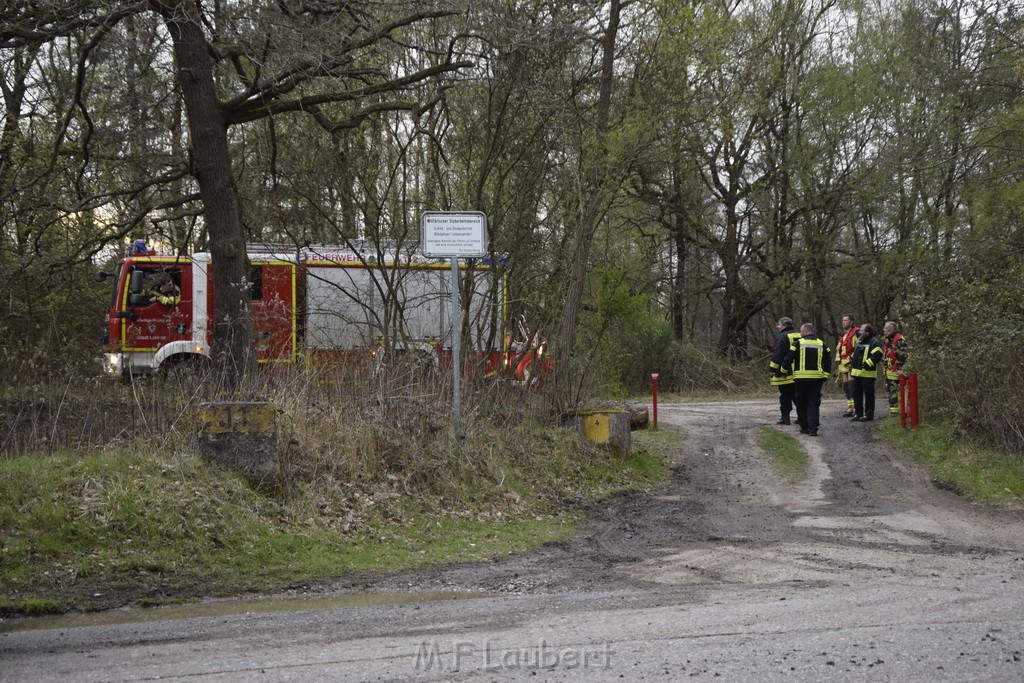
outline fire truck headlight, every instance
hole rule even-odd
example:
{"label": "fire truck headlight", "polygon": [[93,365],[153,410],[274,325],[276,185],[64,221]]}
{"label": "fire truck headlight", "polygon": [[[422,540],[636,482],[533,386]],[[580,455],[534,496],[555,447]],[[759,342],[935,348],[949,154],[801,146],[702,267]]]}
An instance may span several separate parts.
{"label": "fire truck headlight", "polygon": [[119,353],[107,353],[104,357],[103,367],[106,374],[112,377],[120,377],[123,369],[123,355]]}

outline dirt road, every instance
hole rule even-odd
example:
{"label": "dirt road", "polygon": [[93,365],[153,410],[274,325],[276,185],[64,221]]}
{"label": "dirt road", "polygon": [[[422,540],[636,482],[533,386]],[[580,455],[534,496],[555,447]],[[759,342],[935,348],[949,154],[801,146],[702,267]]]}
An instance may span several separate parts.
{"label": "dirt road", "polygon": [[[422,573],[385,583],[438,589],[531,591],[640,589],[651,585],[686,586],[711,583],[753,585],[776,582],[817,584],[868,580],[881,576],[929,576],[936,572],[970,572],[988,559],[1017,556],[1015,578],[1024,578],[1024,512],[974,506],[951,492],[935,486],[911,459],[875,438],[871,423],[854,423],[838,416],[844,409],[838,402],[825,402],[821,437],[801,436],[796,427],[777,427],[771,401],[660,405],[659,427],[679,430],[685,437],[675,456],[671,480],[648,494],[621,496],[599,505],[589,534],[521,558]],[[799,437],[812,462],[806,479],[795,484],[782,475],[755,443],[759,428],[770,426]]]}
{"label": "dirt road", "polygon": [[[42,630],[0,633],[0,679],[54,678],[73,671],[80,680],[122,680],[172,676],[243,680],[260,671],[268,679],[386,680],[390,679],[669,680],[690,676],[739,678],[971,680],[1024,680],[1024,514],[973,505],[932,484],[917,466],[873,437],[873,425],[841,419],[839,403],[826,403],[820,438],[798,437],[812,458],[809,476],[796,484],[779,475],[755,442],[758,430],[775,422],[773,401],[661,405],[659,426],[682,431],[670,480],[649,493],[621,496],[595,506],[593,526],[579,538],[518,557],[345,582],[317,596],[297,596],[284,610],[262,613],[258,601],[210,617],[198,611],[140,623],[127,613],[121,623],[76,628],[70,621]],[[356,594],[394,597],[384,605],[326,606],[326,597]]]}

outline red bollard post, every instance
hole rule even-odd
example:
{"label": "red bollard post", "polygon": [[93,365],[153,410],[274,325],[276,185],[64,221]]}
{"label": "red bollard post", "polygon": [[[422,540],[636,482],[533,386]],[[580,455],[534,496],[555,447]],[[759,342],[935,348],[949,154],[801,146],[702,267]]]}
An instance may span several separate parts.
{"label": "red bollard post", "polygon": [[918,378],[916,372],[911,372],[908,379],[909,391],[909,409],[910,425],[912,429],[917,429],[919,425],[918,392]]}
{"label": "red bollard post", "polygon": [[653,406],[652,429],[657,431],[657,417],[658,413],[657,410],[658,383],[659,373],[651,373],[653,394]]}
{"label": "red bollard post", "polygon": [[900,373],[899,380],[899,415],[901,428],[907,428],[909,413],[908,409],[909,403],[909,383],[906,375]]}

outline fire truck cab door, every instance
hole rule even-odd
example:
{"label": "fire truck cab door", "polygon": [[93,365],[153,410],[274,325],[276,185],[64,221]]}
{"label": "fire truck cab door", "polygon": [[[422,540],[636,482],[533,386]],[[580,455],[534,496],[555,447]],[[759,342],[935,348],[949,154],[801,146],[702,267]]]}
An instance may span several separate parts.
{"label": "fire truck cab door", "polygon": [[[126,293],[125,307],[132,314],[122,318],[122,346],[127,351],[155,351],[169,342],[191,339],[191,310],[192,304],[188,280],[190,273],[188,268],[165,267],[137,268],[131,272]],[[169,273],[181,292],[181,299],[177,305],[170,306],[150,301],[151,296],[146,296],[146,290],[155,289],[156,277]]]}
{"label": "fire truck cab door", "polygon": [[295,361],[297,320],[296,299],[296,265],[288,262],[270,260],[251,262],[253,332],[258,361],[265,363],[290,363]]}

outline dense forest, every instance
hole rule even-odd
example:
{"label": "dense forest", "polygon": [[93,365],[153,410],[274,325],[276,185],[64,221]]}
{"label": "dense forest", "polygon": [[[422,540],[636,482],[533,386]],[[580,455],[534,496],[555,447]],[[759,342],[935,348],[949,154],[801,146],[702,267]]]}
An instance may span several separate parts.
{"label": "dense forest", "polygon": [[[428,210],[484,211],[493,253],[507,256],[512,319],[523,315],[546,335],[555,354],[553,390],[567,396],[642,390],[657,369],[664,389],[687,389],[697,366],[763,366],[778,316],[814,322],[827,340],[836,338],[845,312],[878,326],[890,318],[902,324],[931,414],[1016,452],[1024,451],[1024,257],[1024,13],[1015,0],[611,0],[602,4],[561,0],[132,0],[8,0],[0,11],[0,293],[0,370],[11,384],[98,375],[99,334],[108,288],[94,277],[138,237],[173,253],[213,252],[223,283],[245,277],[245,242],[299,244],[418,239],[419,215]],[[218,342],[243,373],[251,340],[244,299],[218,287]]]}

